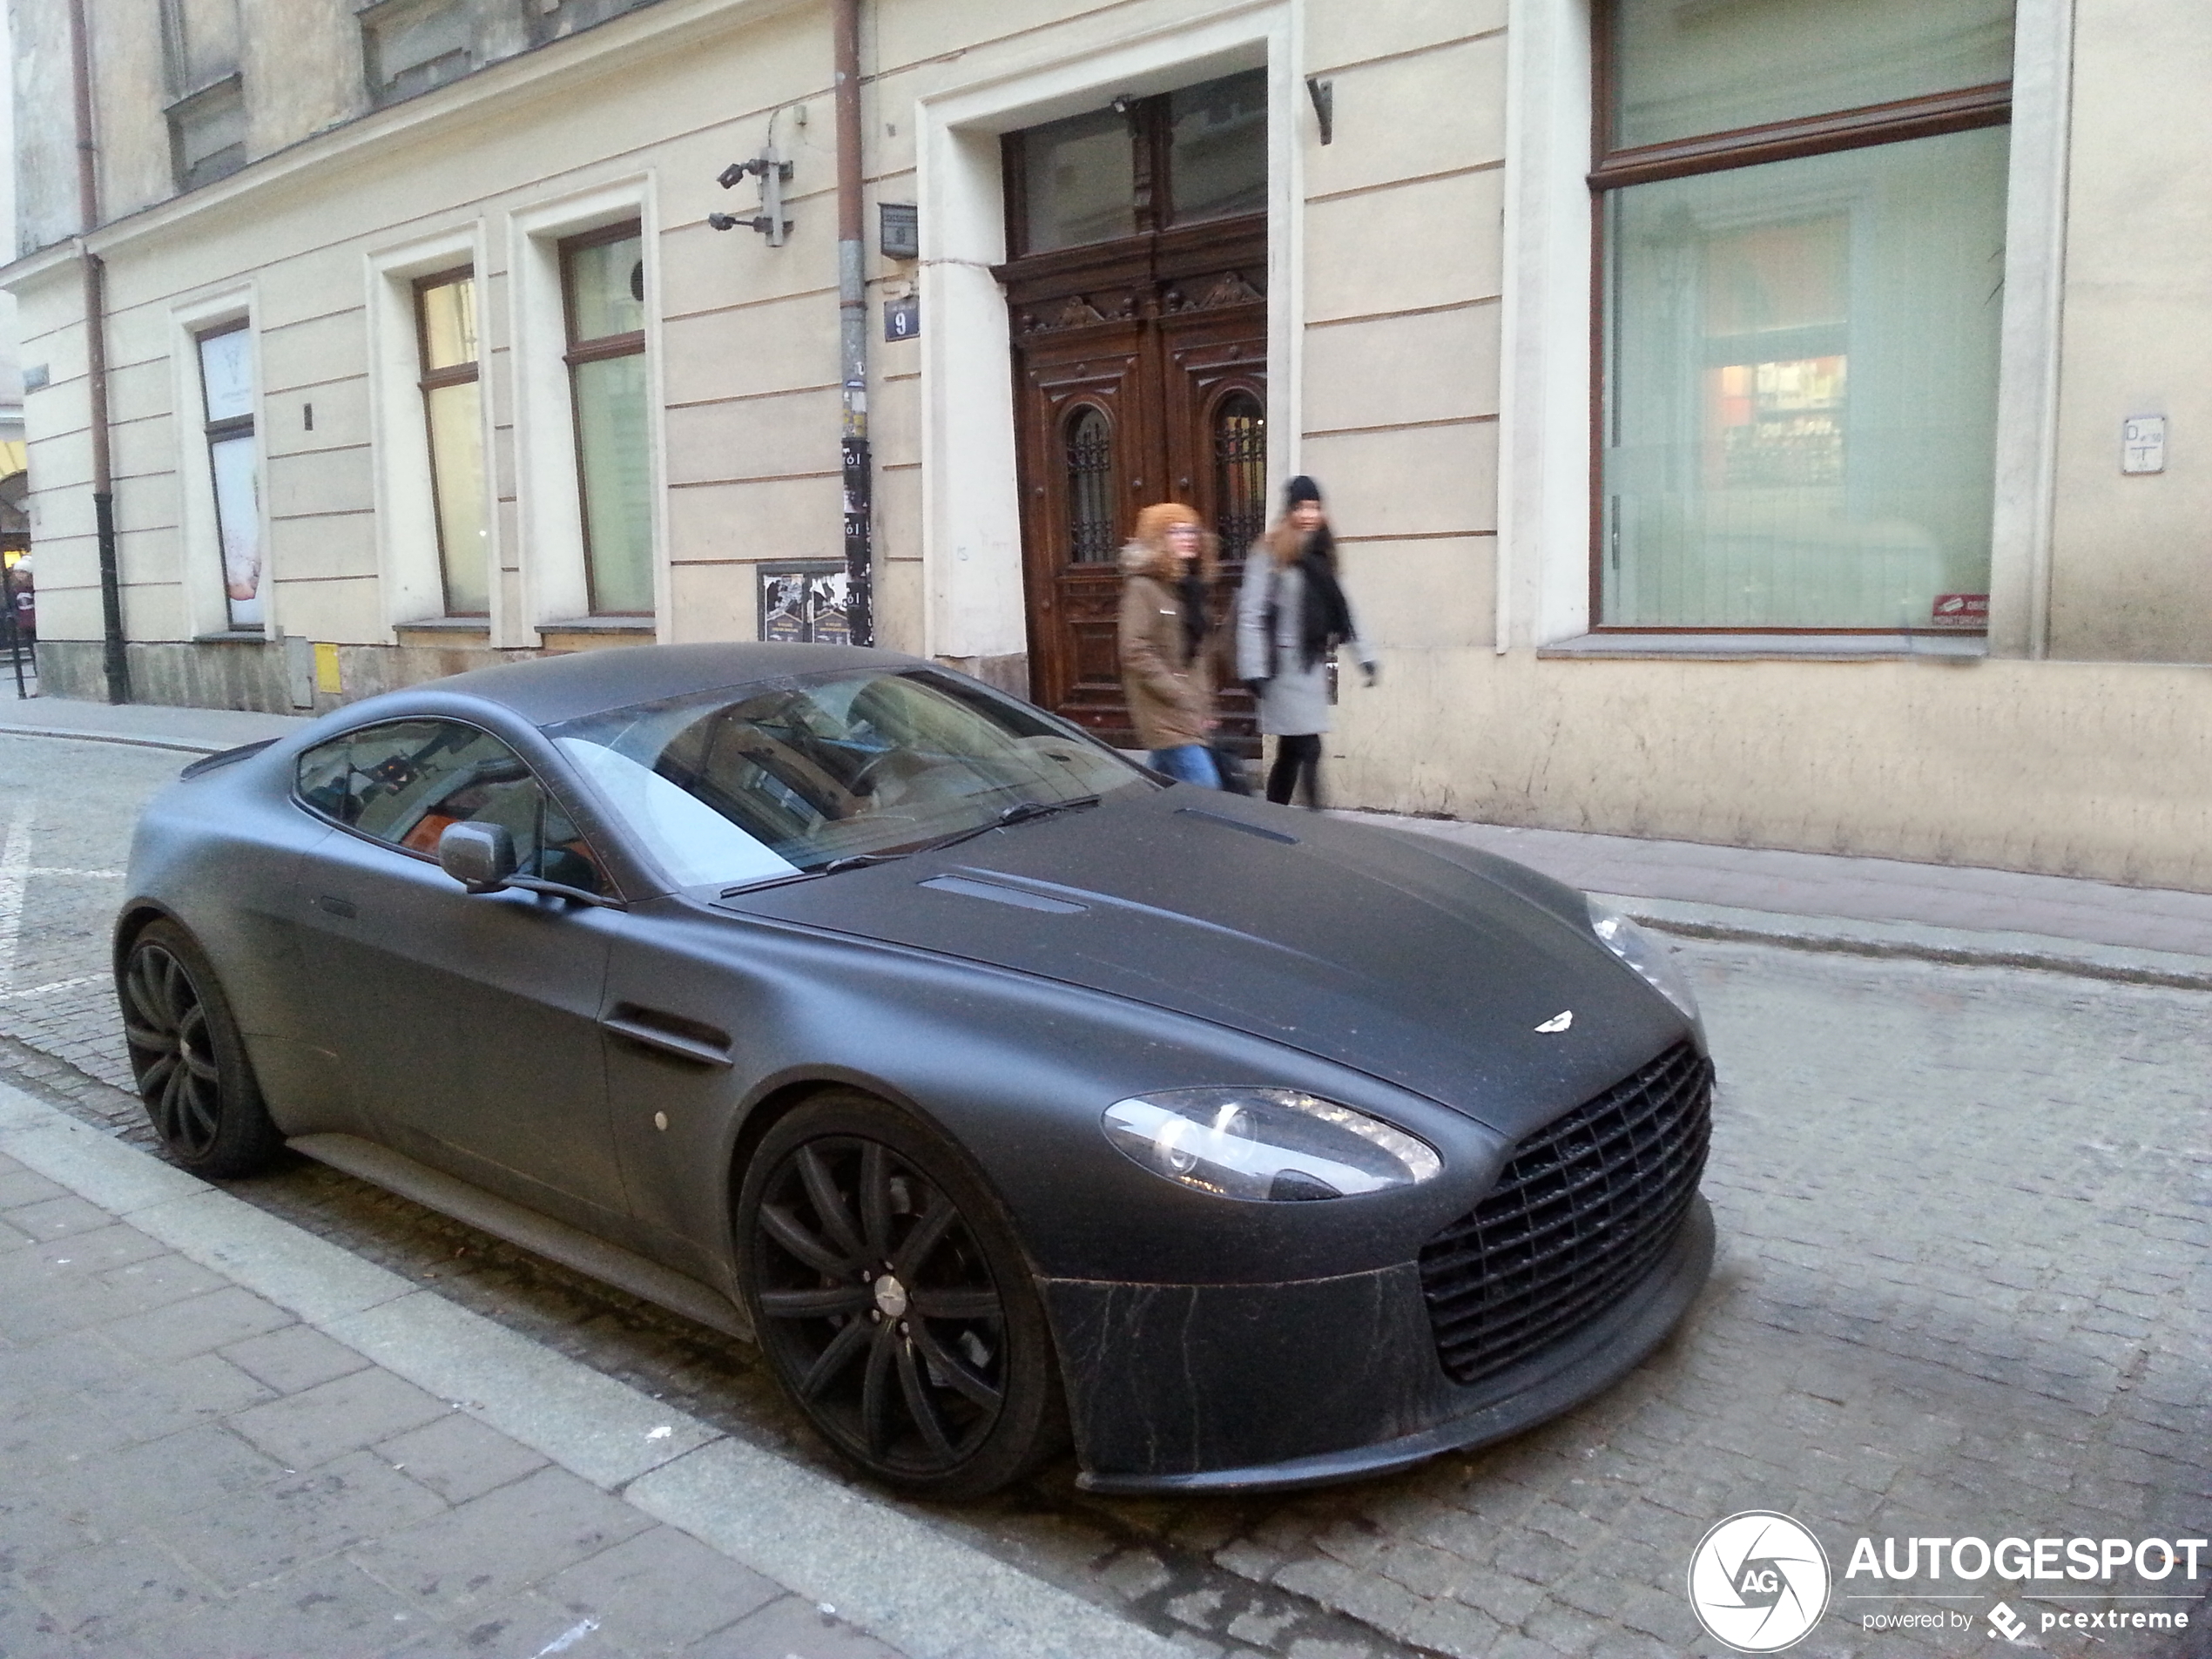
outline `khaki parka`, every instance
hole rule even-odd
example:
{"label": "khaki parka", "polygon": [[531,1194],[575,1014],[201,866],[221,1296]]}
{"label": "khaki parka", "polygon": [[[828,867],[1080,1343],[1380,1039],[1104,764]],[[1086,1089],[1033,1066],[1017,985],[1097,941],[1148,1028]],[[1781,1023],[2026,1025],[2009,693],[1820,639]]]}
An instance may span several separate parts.
{"label": "khaki parka", "polygon": [[1117,619],[1118,655],[1126,700],[1140,745],[1150,752],[1210,742],[1214,715],[1214,663],[1224,633],[1213,601],[1213,537],[1203,536],[1197,563],[1208,593],[1209,630],[1195,657],[1189,648],[1179,588],[1182,567],[1166,542],[1167,525],[1177,519],[1156,520],[1156,508],[1140,516],[1139,534],[1123,547],[1121,556],[1123,584]]}

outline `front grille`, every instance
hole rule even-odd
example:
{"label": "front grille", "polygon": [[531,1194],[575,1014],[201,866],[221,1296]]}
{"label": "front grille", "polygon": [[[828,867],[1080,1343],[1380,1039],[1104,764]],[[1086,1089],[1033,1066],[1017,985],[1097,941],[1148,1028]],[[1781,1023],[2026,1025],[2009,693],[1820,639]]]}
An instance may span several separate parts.
{"label": "front grille", "polygon": [[1444,1229],[1420,1251],[1420,1276],[1442,1365],[1455,1382],[1469,1386],[1502,1371],[1567,1335],[1602,1312],[1652,1269],[1675,1240],[1696,1191],[1710,1140],[1712,1066],[1685,1042],[1519,1143],[1493,1190],[1472,1213]]}

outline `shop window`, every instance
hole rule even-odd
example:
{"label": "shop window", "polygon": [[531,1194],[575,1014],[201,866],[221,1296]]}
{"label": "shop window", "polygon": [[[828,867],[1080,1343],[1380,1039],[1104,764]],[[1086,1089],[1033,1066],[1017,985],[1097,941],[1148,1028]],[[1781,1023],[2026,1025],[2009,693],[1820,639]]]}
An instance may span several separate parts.
{"label": "shop window", "polygon": [[631,222],[566,239],[560,246],[565,315],[589,600],[593,615],[644,615],[653,611],[652,509],[644,334],[643,243],[639,224]]}
{"label": "shop window", "polygon": [[1011,133],[1004,139],[1015,257],[1097,243],[1178,226],[1264,211],[1266,193],[1267,86],[1265,71],[1255,70],[1210,81],[1160,96],[1117,100],[1118,105]]}
{"label": "shop window", "polygon": [[424,277],[414,285],[421,376],[445,614],[454,617],[488,615],[489,602],[476,300],[473,270],[464,269]]}
{"label": "shop window", "polygon": [[243,320],[199,335],[195,341],[202,388],[206,438],[229,626],[237,630],[259,630],[265,621],[257,434],[255,430],[252,334]]}
{"label": "shop window", "polygon": [[1065,440],[1071,562],[1081,563],[1109,561],[1116,556],[1112,435],[1107,416],[1095,406],[1079,406],[1066,421]]}
{"label": "shop window", "polygon": [[2009,110],[2010,0],[1866,0],[1847,8],[1807,0],[1723,6],[1614,0],[1598,17],[1598,219],[1602,332],[1593,598],[1600,628],[1896,632],[1945,628],[1949,615],[1984,615],[1988,583]]}

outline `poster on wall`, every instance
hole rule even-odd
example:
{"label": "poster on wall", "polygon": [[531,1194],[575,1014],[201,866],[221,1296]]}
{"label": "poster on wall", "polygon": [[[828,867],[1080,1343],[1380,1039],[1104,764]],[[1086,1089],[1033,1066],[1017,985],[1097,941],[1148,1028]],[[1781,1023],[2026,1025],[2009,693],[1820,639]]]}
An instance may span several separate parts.
{"label": "poster on wall", "polygon": [[759,565],[759,638],[770,642],[850,644],[848,575],[842,560],[815,560]]}

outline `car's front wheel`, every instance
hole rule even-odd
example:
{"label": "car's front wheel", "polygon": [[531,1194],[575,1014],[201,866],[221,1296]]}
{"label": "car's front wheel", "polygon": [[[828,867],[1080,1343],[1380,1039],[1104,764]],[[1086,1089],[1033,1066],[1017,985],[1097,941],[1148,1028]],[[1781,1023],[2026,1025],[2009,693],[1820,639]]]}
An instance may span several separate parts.
{"label": "car's front wheel", "polygon": [[203,953],[182,928],[166,920],[152,922],[132,940],[118,985],[128,1049],[138,1088],[163,1147],[173,1160],[197,1175],[219,1180],[250,1174],[266,1165],[281,1146],[281,1136],[267,1114],[229,1006]]}
{"label": "car's front wheel", "polygon": [[999,1208],[955,1151],[933,1131],[874,1096],[841,1090],[816,1096],[772,1127],[750,1163],[739,1193],[737,1220],[745,1298],[762,1345],[792,1400],[835,1449],[869,1476],[920,1497],[974,1498],[1015,1480],[1058,1447],[1066,1421],[1047,1323],[1026,1264]]}

